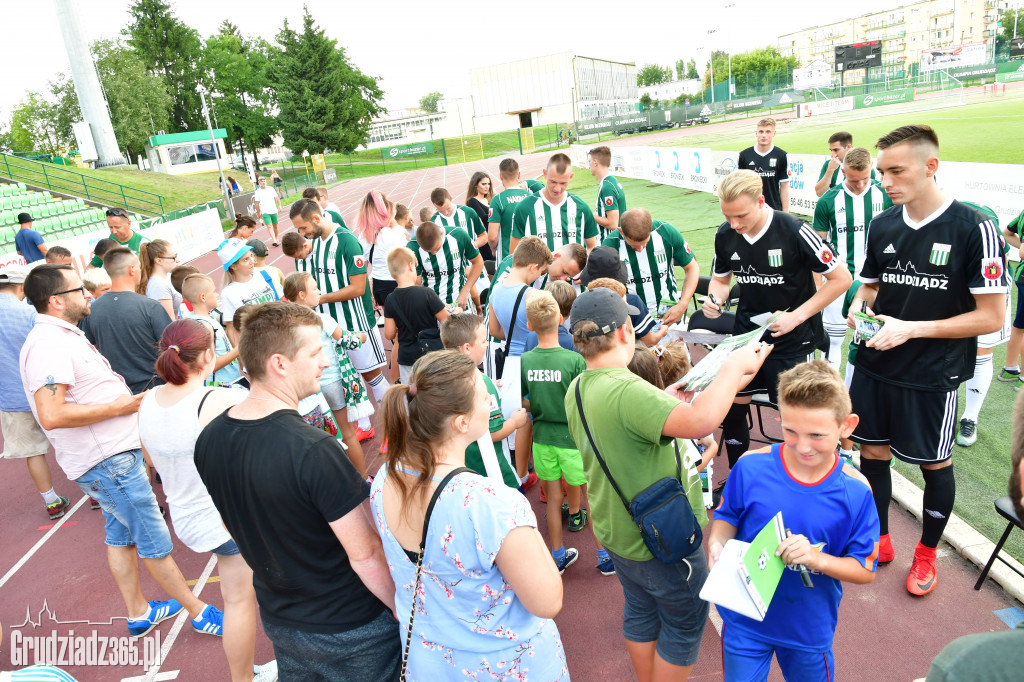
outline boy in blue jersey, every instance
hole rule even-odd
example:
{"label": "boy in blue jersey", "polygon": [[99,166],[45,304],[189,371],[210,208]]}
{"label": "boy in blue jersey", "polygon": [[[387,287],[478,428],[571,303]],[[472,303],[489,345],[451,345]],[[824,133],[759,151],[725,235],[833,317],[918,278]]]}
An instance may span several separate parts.
{"label": "boy in blue jersey", "polygon": [[[801,364],[779,375],[778,400],[785,442],[742,456],[731,471],[709,537],[709,565],[715,565],[728,538],[751,541],[779,510],[789,532],[777,553],[787,565],[762,623],[724,608],[719,610],[723,621],[722,640],[725,680],[766,680],[774,653],[787,680],[834,680],[834,661],[832,647],[843,581],[862,585],[873,581],[878,555],[879,523],[871,491],[865,477],[835,454],[839,438],[849,436],[860,419],[852,413],[849,395],[838,373],[823,360]],[[798,567],[804,566],[811,575],[813,589],[803,587]]]}

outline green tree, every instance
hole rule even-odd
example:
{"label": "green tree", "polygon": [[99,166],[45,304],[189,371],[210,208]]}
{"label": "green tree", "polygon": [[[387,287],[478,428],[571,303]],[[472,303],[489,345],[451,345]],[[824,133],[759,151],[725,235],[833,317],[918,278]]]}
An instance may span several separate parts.
{"label": "green tree", "polygon": [[132,22],[123,32],[146,68],[152,73],[163,78],[167,92],[173,94],[169,111],[172,130],[177,131],[196,130],[206,126],[201,110],[199,88],[204,80],[200,65],[202,54],[202,42],[197,31],[183,23],[173,12],[169,4],[161,0],[135,0],[128,8]]}
{"label": "green tree", "polygon": [[675,63],[675,68],[676,80],[681,80],[685,78],[686,72],[686,63],[685,59],[678,59]]}
{"label": "green tree", "polygon": [[713,70],[716,83],[727,80],[729,71],[729,56],[725,51],[715,50],[712,54],[711,60],[705,64],[705,71],[703,79],[703,89],[711,88],[711,75]]}
{"label": "green tree", "polygon": [[328,150],[350,153],[366,141],[372,119],[385,111],[381,103],[383,95],[376,78],[366,75],[348,61],[344,50],[317,25],[305,7],[301,32],[291,29],[286,19],[277,39],[282,51],[274,63],[272,71],[279,104],[279,121],[286,145],[296,153],[306,150],[313,152]]}
{"label": "green tree", "polygon": [[[1024,17],[1020,16],[1020,9],[1006,9],[999,17],[999,22],[1001,25],[996,35],[996,51],[1008,50],[1010,40],[1016,37],[1024,36]],[[1014,33],[1016,27],[1016,35],[1015,37]]]}
{"label": "green tree", "polygon": [[6,143],[12,151],[21,152],[39,151],[51,154],[60,154],[68,141],[60,136],[56,127],[56,108],[42,93],[28,92],[25,97],[12,111]]}
{"label": "green tree", "polygon": [[664,67],[654,64],[645,64],[637,73],[637,86],[648,86],[660,83],[671,81],[673,76],[672,68]]}
{"label": "green tree", "polygon": [[421,97],[420,102],[420,108],[427,113],[437,113],[438,109],[438,104],[441,99],[443,99],[443,94],[439,92],[435,91]]}
{"label": "green tree", "polygon": [[697,68],[695,59],[691,58],[687,64],[685,76],[686,79],[697,79],[700,77]]}
{"label": "green tree", "polygon": [[[161,78],[149,72],[135,51],[121,41],[101,40],[91,45],[101,85],[106,96],[112,124],[119,146],[127,149],[132,156],[142,154],[148,137],[170,127],[171,98]],[[64,74],[60,74],[49,86],[56,103],[53,120],[58,139],[70,146],[77,144],[72,131],[72,123],[83,119],[73,81]]]}
{"label": "green tree", "polygon": [[[228,139],[238,143],[242,154],[248,146],[250,151],[270,144],[273,136],[279,128],[274,111],[277,104],[276,94],[271,82],[271,64],[278,51],[262,38],[243,37],[236,26],[225,20],[217,34],[207,39],[201,63],[203,72],[212,75],[211,92],[217,124],[227,131]],[[255,168],[259,169],[258,157]]]}
{"label": "green tree", "polygon": [[653,108],[653,101],[649,94],[645,93],[640,97],[639,101],[644,111],[649,110]]}

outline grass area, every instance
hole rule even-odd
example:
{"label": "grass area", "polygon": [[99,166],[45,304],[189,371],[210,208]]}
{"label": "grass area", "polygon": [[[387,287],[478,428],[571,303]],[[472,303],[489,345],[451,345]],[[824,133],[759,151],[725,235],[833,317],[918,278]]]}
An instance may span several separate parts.
{"label": "grass area", "polygon": [[[215,171],[189,175],[171,176],[161,173],[140,170],[136,167],[125,166],[92,171],[107,180],[164,196],[164,210],[168,211],[188,207],[219,197],[218,181],[220,175]],[[225,175],[232,174],[226,170]]]}
{"label": "grass area", "polygon": [[[789,120],[774,141],[789,153],[826,154],[828,135],[838,130],[846,130],[853,134],[855,143],[872,148],[875,141],[895,128],[912,122],[931,125],[937,131],[941,145],[941,159],[948,161],[970,161],[992,163],[1020,163],[1024,139],[1024,102],[1017,97],[924,111],[899,111],[869,118],[853,118],[869,110],[841,113],[838,119],[832,118]],[[661,146],[707,146],[716,150],[738,151],[752,145],[754,125],[740,133],[695,135],[664,142]],[[906,105],[895,105],[884,109],[908,109]]]}
{"label": "grass area", "polygon": [[[995,543],[1007,524],[994,510],[993,503],[996,498],[1007,494],[1007,483],[1010,467],[1010,450],[1013,404],[1017,396],[1013,384],[1003,383],[994,379],[981,412],[977,442],[970,448],[954,447],[954,471],[957,487],[955,513]],[[723,220],[717,199],[709,194],[651,183],[646,180],[621,180],[630,206],[642,206],[649,209],[655,218],[667,220],[681,230],[694,253],[703,273],[707,274],[713,256],[715,232]],[[590,204],[596,200],[596,184],[588,172],[577,172],[569,188]],[[1012,533],[1005,546],[1007,553],[1024,562],[1024,534]],[[920,487],[923,483],[919,468],[896,461],[895,469]],[[1006,345],[995,348],[993,364],[996,376],[1004,363]],[[909,547],[916,538],[898,538],[902,546]],[[959,412],[963,411],[965,390],[961,390]],[[677,276],[682,278],[682,272],[677,267]]]}

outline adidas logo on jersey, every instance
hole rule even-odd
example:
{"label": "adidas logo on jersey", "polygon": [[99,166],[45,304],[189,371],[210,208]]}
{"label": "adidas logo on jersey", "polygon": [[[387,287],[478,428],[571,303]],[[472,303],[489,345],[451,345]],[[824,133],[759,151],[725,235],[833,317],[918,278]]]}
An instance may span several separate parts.
{"label": "adidas logo on jersey", "polygon": [[731,260],[741,260],[741,257],[737,254],[739,253],[734,252],[731,257]]}
{"label": "adidas logo on jersey", "polygon": [[884,249],[883,253],[886,254],[895,254],[895,250],[892,244],[891,243]]}
{"label": "adidas logo on jersey", "polygon": [[755,163],[754,161],[750,161],[749,160],[748,165],[752,166],[756,164]]}

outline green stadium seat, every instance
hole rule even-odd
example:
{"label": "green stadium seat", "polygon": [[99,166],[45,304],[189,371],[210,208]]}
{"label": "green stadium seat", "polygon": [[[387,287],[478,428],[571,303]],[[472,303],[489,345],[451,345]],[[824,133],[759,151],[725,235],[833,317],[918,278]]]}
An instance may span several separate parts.
{"label": "green stadium seat", "polygon": [[26,186],[24,182],[17,182],[16,185],[21,192],[26,192],[27,190]]}

